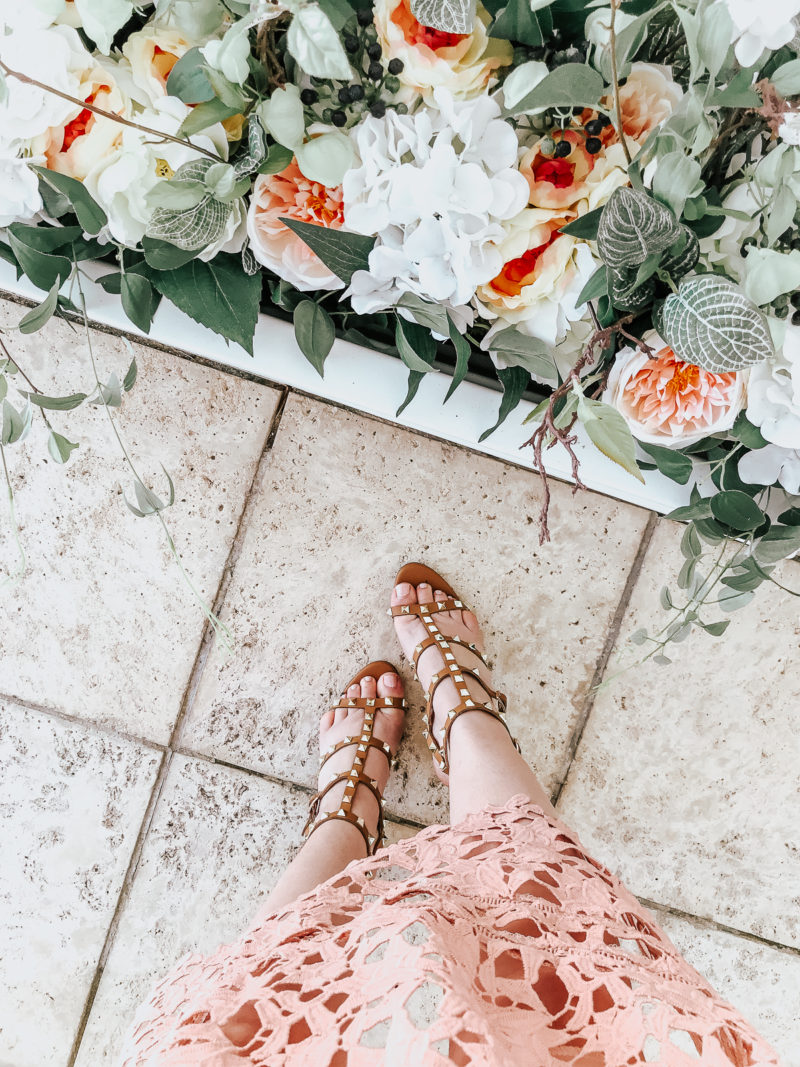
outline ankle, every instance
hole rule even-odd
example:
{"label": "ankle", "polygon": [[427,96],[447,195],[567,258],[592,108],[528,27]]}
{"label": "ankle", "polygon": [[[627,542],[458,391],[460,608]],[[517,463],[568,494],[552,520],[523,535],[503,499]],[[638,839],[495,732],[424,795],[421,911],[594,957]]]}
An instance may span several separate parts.
{"label": "ankle", "polygon": [[476,748],[485,752],[487,748],[495,749],[507,747],[515,751],[511,738],[504,724],[493,716],[477,708],[475,711],[465,712],[457,716],[450,729],[449,738],[450,761],[455,753],[459,753],[463,756]]}

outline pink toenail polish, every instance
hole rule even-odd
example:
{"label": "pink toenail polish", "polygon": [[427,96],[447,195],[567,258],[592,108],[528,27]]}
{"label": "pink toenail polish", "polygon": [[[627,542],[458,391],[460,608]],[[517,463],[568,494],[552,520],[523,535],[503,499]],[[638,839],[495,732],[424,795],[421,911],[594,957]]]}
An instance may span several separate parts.
{"label": "pink toenail polish", "polygon": [[387,687],[392,688],[397,688],[399,685],[399,679],[397,675],[393,673],[387,673],[383,676],[382,680]]}
{"label": "pink toenail polish", "polygon": [[396,593],[400,596],[406,596],[411,592],[411,586],[407,583],[400,583],[396,588]]}

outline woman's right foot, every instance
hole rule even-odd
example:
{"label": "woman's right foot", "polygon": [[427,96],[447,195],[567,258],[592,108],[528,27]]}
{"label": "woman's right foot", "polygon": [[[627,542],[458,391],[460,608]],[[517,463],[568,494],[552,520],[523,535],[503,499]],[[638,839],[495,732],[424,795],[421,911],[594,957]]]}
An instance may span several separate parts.
{"label": "woman's right foot", "polygon": [[[432,613],[431,618],[446,638],[454,637],[474,645],[482,654],[484,650],[483,636],[476,615],[465,609]],[[436,686],[433,702],[433,739],[441,749],[448,712],[463,702],[452,679],[447,678]],[[395,629],[406,658],[413,664],[415,648],[430,634],[417,614],[394,616]],[[442,602],[448,599],[447,594],[426,584],[415,586],[402,582],[393,589],[391,600],[392,607],[418,603]],[[428,692],[432,676],[445,670],[445,661],[440,650],[433,646],[424,650],[419,657],[416,672],[423,689]],[[491,673],[477,654],[469,649],[454,643],[451,650],[460,665],[475,672],[493,690]],[[487,690],[469,675],[464,675],[464,684],[476,704],[491,704]],[[442,782],[449,783],[448,775],[442,772],[434,760],[435,773]]]}

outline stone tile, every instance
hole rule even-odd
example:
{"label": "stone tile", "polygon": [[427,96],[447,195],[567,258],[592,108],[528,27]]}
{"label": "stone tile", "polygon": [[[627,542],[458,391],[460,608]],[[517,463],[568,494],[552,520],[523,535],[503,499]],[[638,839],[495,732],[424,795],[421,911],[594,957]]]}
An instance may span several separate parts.
{"label": "stone tile", "polygon": [[669,936],[690,963],[703,975],[721,995],[737,1007],[742,1014],[773,1046],[783,1058],[784,1067],[800,1067],[800,955],[706,926],[688,917],[679,917],[654,908],[654,913]]}
{"label": "stone tile", "polygon": [[[696,633],[674,649],[672,665],[643,664],[616,678],[598,695],[559,806],[593,853],[618,873],[635,894],[785,944],[800,945],[800,676],[797,671],[800,625],[799,600],[771,585],[763,585],[750,605],[735,614],[722,640]],[[641,625],[658,630],[667,618],[658,603],[659,587],[673,582],[681,563],[678,545],[683,528],[664,521],[655,532],[621,632],[622,641]],[[800,567],[790,560],[774,576],[790,587],[800,587]]]}
{"label": "stone tile", "polygon": [[[133,500],[132,483],[102,407],[84,406],[70,412],[51,412],[53,427],[81,445],[63,469],[47,453],[45,424],[37,415],[29,440],[6,449],[17,498],[17,512],[29,564],[21,584],[3,591],[6,624],[0,665],[0,692],[111,725],[162,743],[169,739],[205,621],[171,557],[158,519],[137,519],[124,507],[123,491]],[[142,477],[163,497],[167,491],[162,462],[175,481],[176,503],[165,515],[186,569],[204,597],[213,599],[278,398],[278,392],[136,343],[139,379],[119,410],[118,424]],[[55,319],[34,335],[5,334],[10,352],[40,390],[60,395],[91,391],[92,374],[85,337],[78,327]],[[115,370],[121,379],[132,357],[127,344],[118,337],[94,331],[93,344],[101,378]],[[0,525],[0,569],[6,572],[16,558],[5,517]],[[0,329],[18,323],[24,308],[0,300]]]}
{"label": "stone tile", "polygon": [[[248,927],[300,843],[310,796],[300,789],[264,780],[255,775],[177,754],[171,765],[103,975],[79,1051],[75,1067],[97,1067],[115,1064],[123,1039],[139,1005],[162,976],[187,952],[213,952],[220,944],[234,940]],[[391,842],[414,833],[413,828],[389,824],[386,832]]]}
{"label": "stone tile", "polygon": [[0,881],[0,1063],[12,1067],[61,1067],[66,1064],[162,756],[156,750],[6,703],[0,704],[0,838],[3,842]]}
{"label": "stone tile", "polygon": [[[641,538],[647,513],[586,492],[573,498],[567,486],[553,485],[552,544],[538,547],[537,518],[542,496],[534,474],[312,400],[291,396],[248,515],[246,535],[223,611],[231,627],[243,636],[241,653],[226,661],[216,653],[208,660],[183,738],[185,745],[235,763],[311,785],[316,774],[318,717],[352,673],[371,658],[401,659],[390,619],[384,614],[395,573],[403,562],[419,559],[441,570],[484,621],[501,688],[510,695],[509,724],[551,788],[565,769],[566,746]],[[447,819],[446,791],[434,777],[419,725],[420,689],[409,686],[414,708],[401,753],[401,769],[387,795],[388,809],[423,824]],[[410,683],[408,664],[400,671]]]}

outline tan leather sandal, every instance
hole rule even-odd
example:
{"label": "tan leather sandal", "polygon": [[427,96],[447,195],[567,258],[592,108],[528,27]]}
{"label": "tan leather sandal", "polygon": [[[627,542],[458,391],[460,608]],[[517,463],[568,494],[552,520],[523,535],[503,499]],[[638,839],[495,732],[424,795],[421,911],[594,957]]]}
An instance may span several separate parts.
{"label": "tan leather sandal", "polygon": [[[406,699],[397,697],[347,698],[347,690],[368,675],[378,679],[385,673],[397,673],[396,667],[386,661],[373,661],[347,682],[338,703],[331,710],[364,708],[364,719],[360,737],[347,736],[332,746],[320,757],[320,770],[335,752],[348,745],[357,745],[351,771],[339,773],[312,797],[309,816],[302,833],[305,839],[318,827],[328,820],[339,819],[353,823],[360,831],[367,845],[367,855],[374,855],[384,842],[383,799],[376,781],[365,774],[363,769],[366,761],[368,748],[375,747],[385,754],[392,768],[397,765],[389,744],[373,736],[374,718],[376,711],[386,708],[407,708]],[[369,788],[378,800],[379,812],[376,837],[370,835],[363,820],[352,811],[352,803],[359,783]],[[331,787],[343,780],[347,783],[338,810],[318,814],[321,800]]]}
{"label": "tan leather sandal", "polygon": [[[476,645],[457,638],[443,635],[432,617],[434,613],[461,609],[469,610],[446,581],[435,571],[420,563],[409,563],[402,567],[395,578],[395,584],[408,583],[416,587],[421,584],[428,584],[433,591],[440,590],[446,594],[445,601],[422,604],[398,605],[390,608],[387,613],[393,617],[417,614],[429,633],[415,648],[413,654],[415,676],[418,680],[417,666],[421,655],[430,647],[437,647],[444,660],[444,668],[432,676],[426,695],[426,726],[422,734],[436,762],[444,775],[449,772],[447,753],[450,730],[455,719],[466,712],[482,711],[499,720],[508,732],[508,726],[503,716],[506,712],[507,700],[505,695],[493,689],[479,673],[477,666],[473,669],[458,663],[451,645],[461,645],[472,653],[488,668],[485,658]],[[461,699],[458,705],[448,712],[441,745],[436,742],[433,735],[434,710],[433,701],[436,689],[447,677],[452,680]],[[483,703],[474,699],[466,685],[465,676],[473,677],[486,692],[489,703]],[[519,743],[512,737],[515,748],[521,752]],[[492,706],[491,701],[497,702],[497,710]]]}

